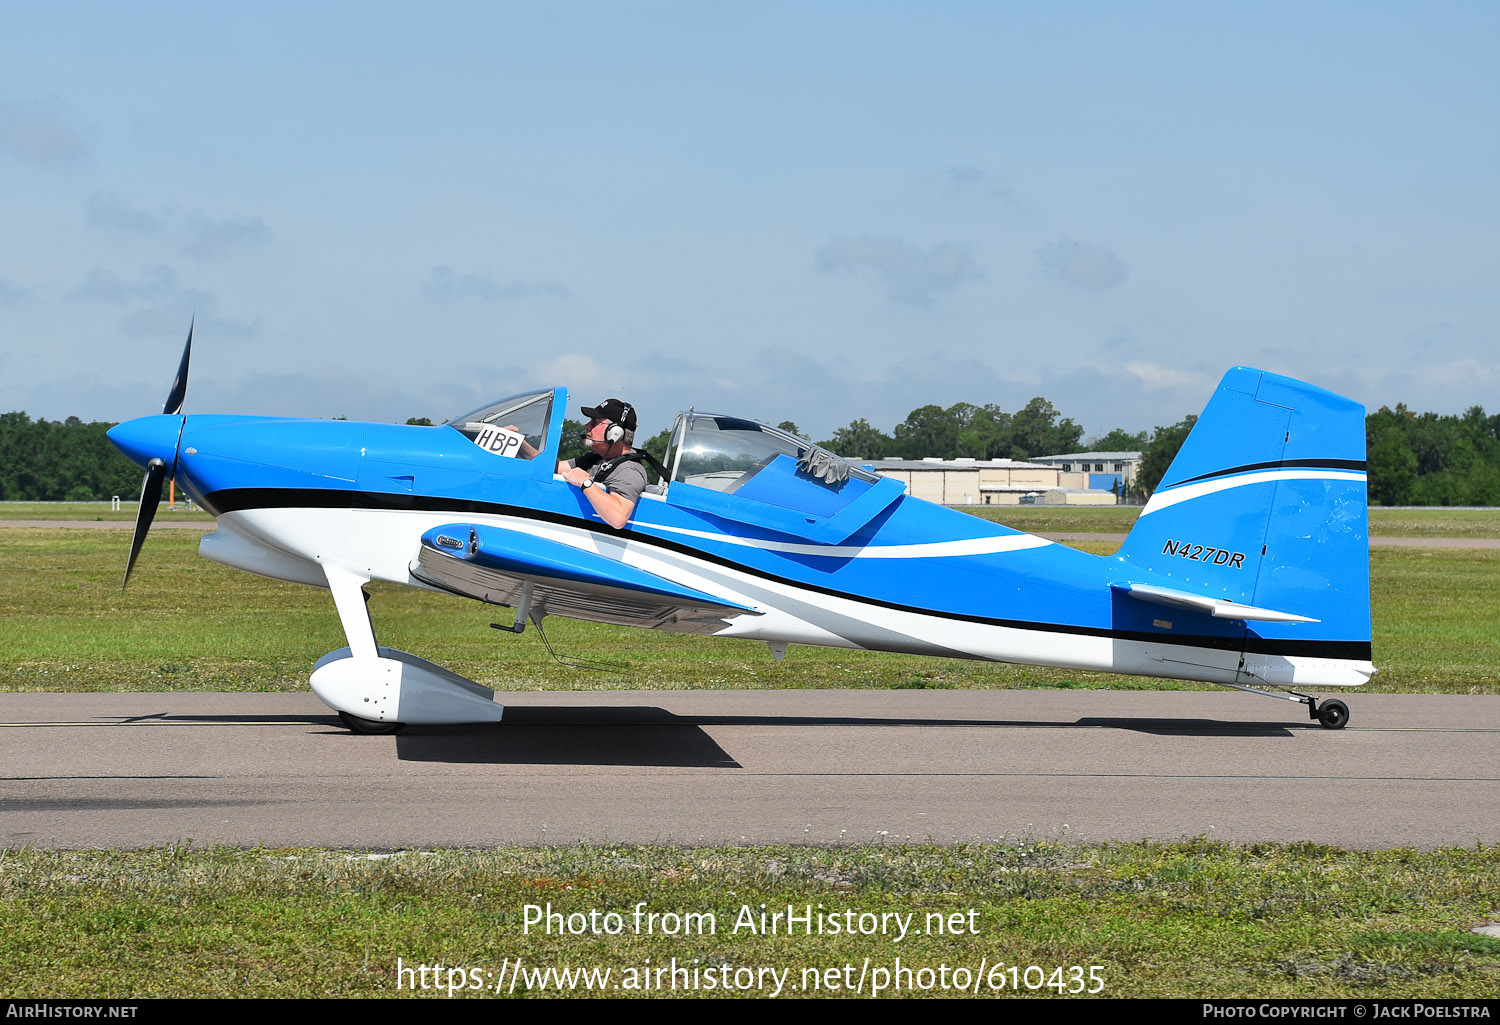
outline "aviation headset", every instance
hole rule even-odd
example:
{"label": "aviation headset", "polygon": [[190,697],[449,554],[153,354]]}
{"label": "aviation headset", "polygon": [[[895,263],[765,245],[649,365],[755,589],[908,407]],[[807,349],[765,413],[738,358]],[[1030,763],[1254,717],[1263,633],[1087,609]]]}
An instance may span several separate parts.
{"label": "aviation headset", "polygon": [[[604,435],[605,441],[612,445],[619,442],[624,438],[626,430],[619,422],[611,421]],[[622,403],[621,419],[628,417],[632,411],[632,407],[627,403]]]}

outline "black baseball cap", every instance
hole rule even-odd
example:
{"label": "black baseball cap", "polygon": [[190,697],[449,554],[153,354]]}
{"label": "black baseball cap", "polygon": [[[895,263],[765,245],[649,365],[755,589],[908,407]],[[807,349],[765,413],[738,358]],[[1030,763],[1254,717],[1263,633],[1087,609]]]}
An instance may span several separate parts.
{"label": "black baseball cap", "polygon": [[628,430],[635,431],[637,424],[637,417],[633,406],[617,398],[608,398],[595,407],[580,407],[582,413],[589,418],[606,420],[619,425]]}

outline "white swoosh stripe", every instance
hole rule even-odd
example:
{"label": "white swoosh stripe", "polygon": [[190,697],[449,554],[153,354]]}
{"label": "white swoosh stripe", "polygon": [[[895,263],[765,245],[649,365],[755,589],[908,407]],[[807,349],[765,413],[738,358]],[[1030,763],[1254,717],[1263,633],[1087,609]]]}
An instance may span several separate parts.
{"label": "white swoosh stripe", "polygon": [[1143,517],[1176,504],[1234,488],[1264,483],[1291,480],[1335,480],[1355,482],[1364,482],[1368,478],[1365,472],[1354,471],[1282,469],[1263,471],[1217,480],[1204,481],[1175,488],[1168,491],[1155,493],[1139,516]]}
{"label": "white swoosh stripe", "polygon": [[1012,552],[1048,546],[1055,542],[1029,534],[1021,534],[903,545],[859,546],[835,546],[789,543],[747,538],[654,524],[637,524],[638,529],[656,530],[708,540],[788,554],[819,556],[834,558],[873,558],[896,559],[953,557]]}

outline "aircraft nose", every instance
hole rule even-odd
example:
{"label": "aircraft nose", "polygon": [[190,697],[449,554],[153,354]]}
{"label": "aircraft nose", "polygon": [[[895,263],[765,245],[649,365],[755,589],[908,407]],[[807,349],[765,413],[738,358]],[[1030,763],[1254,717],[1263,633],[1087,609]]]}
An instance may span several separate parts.
{"label": "aircraft nose", "polygon": [[173,465],[183,422],[183,416],[160,414],[139,418],[119,424],[107,432],[107,437],[123,453],[135,463],[144,467],[153,458],[161,459],[169,468]]}

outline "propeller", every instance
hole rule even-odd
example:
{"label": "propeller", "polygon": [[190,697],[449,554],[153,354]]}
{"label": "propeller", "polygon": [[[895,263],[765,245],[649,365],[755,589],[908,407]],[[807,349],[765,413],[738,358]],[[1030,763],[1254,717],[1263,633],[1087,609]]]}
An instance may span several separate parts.
{"label": "propeller", "polygon": [[[122,592],[126,586],[150,526],[154,519],[161,499],[163,486],[168,477],[175,477],[183,427],[186,419],[183,415],[178,427],[177,443],[173,449],[171,468],[160,458],[152,458],[147,462],[129,557],[122,585]],[[178,369],[163,409],[163,415],[181,415],[186,389],[195,319],[190,322],[190,327]]]}

